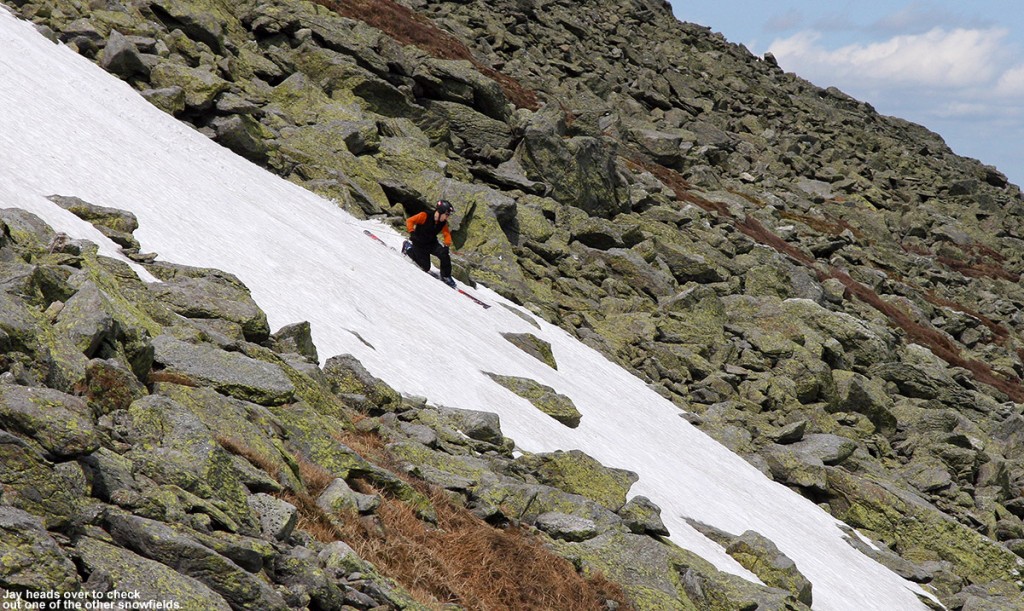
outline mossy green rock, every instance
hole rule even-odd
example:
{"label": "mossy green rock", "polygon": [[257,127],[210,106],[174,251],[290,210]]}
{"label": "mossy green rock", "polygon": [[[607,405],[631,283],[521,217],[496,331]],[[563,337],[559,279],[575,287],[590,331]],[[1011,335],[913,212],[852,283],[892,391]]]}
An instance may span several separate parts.
{"label": "mossy green rock", "polygon": [[53,591],[64,592],[76,590],[81,586],[75,566],[46,530],[41,519],[26,512],[9,506],[0,506],[0,583],[3,587],[39,591]]}
{"label": "mossy green rock", "polygon": [[569,397],[559,394],[552,388],[529,379],[511,376],[504,376],[491,373],[486,374],[495,381],[521,397],[530,401],[537,409],[570,428],[576,428],[579,424],[582,417]]}
{"label": "mossy green rock", "polygon": [[108,578],[113,589],[124,592],[139,592],[139,601],[176,601],[182,611],[228,611],[232,608],[221,596],[196,579],[180,573],[162,563],[142,557],[122,548],[97,539],[83,537],[77,541],[75,550],[83,565],[91,575],[98,572]]}
{"label": "mossy green rock", "polygon": [[401,395],[382,381],[374,376],[356,359],[350,355],[340,355],[329,358],[322,369],[333,393],[340,395],[364,395],[377,411],[392,411],[398,409],[401,405]]}
{"label": "mossy green rock", "polygon": [[298,481],[289,462],[282,454],[275,433],[283,428],[278,419],[266,407],[221,395],[209,388],[199,388],[170,384],[159,384],[158,389],[161,394],[170,398],[190,411],[208,428],[215,439],[226,441],[254,454],[273,467],[275,480],[297,489]]}
{"label": "mossy green rock", "polygon": [[638,479],[638,475],[630,471],[606,467],[596,460],[579,450],[573,450],[568,452],[558,451],[546,454],[525,455],[517,461],[536,475],[538,480],[561,490],[586,497],[613,511],[617,511],[625,505],[627,492]]}

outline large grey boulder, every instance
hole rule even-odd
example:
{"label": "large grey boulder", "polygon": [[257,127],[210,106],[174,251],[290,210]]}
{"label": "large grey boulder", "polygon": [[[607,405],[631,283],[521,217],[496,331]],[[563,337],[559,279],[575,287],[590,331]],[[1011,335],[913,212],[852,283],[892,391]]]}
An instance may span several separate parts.
{"label": "large grey boulder", "polygon": [[221,319],[240,324],[247,340],[258,343],[267,339],[271,333],[265,314],[253,300],[247,289],[243,286],[217,276],[201,277],[191,277],[185,276],[168,279],[161,283],[148,285],[150,290],[162,301],[183,316],[200,319]]}
{"label": "large grey boulder", "polygon": [[181,609],[201,609],[213,611],[229,611],[233,608],[217,593],[197,579],[181,573],[159,562],[143,557],[125,549],[101,540],[83,536],[76,542],[75,551],[82,564],[90,575],[101,576],[101,579],[90,580],[90,585],[99,586],[98,581],[104,581],[109,591],[138,592],[138,601],[174,601],[179,604]]}
{"label": "large grey boulder", "polygon": [[227,352],[205,344],[200,345],[183,342],[169,335],[161,335],[153,340],[154,362],[160,366],[165,378],[177,375],[193,380],[197,383],[214,387],[218,391],[236,398],[263,405],[278,405],[294,400],[295,387],[279,366],[250,358],[240,353]]}
{"label": "large grey boulder", "polygon": [[580,495],[590,499],[612,511],[619,511],[626,503],[626,495],[633,484],[639,479],[637,474],[626,470],[607,467],[588,455],[578,450],[565,451],[521,456],[517,462],[532,472],[540,482],[570,493]]}
{"label": "large grey boulder", "polygon": [[199,542],[184,529],[176,529],[166,524],[116,511],[108,511],[105,520],[108,531],[117,544],[174,569],[199,581],[220,595],[236,610],[269,611],[285,611],[289,608],[279,594],[260,578],[245,571],[232,561]]}
{"label": "large grey boulder", "polygon": [[113,307],[108,296],[92,281],[88,281],[67,301],[55,320],[55,328],[68,336],[81,353],[88,357],[94,356],[104,342],[113,343],[119,332],[119,326],[112,315]]}
{"label": "large grey boulder", "polygon": [[803,575],[792,560],[780,551],[772,541],[753,531],[747,531],[738,537],[726,548],[726,552],[744,566],[756,574],[766,585],[781,588],[792,592],[800,602],[808,606],[812,605],[812,584]]}
{"label": "large grey boulder", "polygon": [[180,404],[164,396],[152,395],[136,401],[118,421],[118,428],[123,440],[133,446],[123,455],[132,461],[134,472],[143,474],[162,484],[178,486],[202,499],[215,500],[231,520],[220,527],[229,530],[241,529],[251,530],[255,524],[246,500],[248,495],[238,478],[231,457],[214,438],[210,431],[196,415]]}
{"label": "large grey boulder", "polygon": [[569,541],[584,541],[598,535],[597,525],[591,520],[559,512],[546,512],[536,517],[534,524],[538,529],[545,532],[553,538]]}
{"label": "large grey boulder", "polygon": [[501,375],[484,372],[496,382],[523,398],[529,400],[536,408],[569,428],[576,428],[580,423],[582,416],[570,398],[557,392],[552,388],[527,378]]}
{"label": "large grey boulder", "polygon": [[67,528],[78,520],[81,507],[80,500],[74,491],[74,486],[27,442],[0,429],[0,482],[2,486],[4,503],[25,511],[42,519],[46,529],[55,530]]}
{"label": "large grey boulder", "polygon": [[99,64],[106,70],[123,78],[127,78],[137,75],[148,76],[149,68],[135,44],[117,30],[113,30],[108,38]]}
{"label": "large grey boulder", "polygon": [[295,506],[285,501],[264,493],[250,495],[247,499],[249,506],[258,519],[263,537],[273,541],[286,541],[291,535],[297,523],[298,517],[298,512]]}
{"label": "large grey boulder", "polygon": [[45,388],[33,388],[0,384],[0,424],[9,431],[16,432],[34,440],[50,454],[57,457],[68,457],[87,454],[97,449],[100,443],[86,402],[80,398]]}
{"label": "large grey boulder", "polygon": [[0,505],[0,584],[9,589],[15,588],[36,591],[65,591],[76,590],[81,584],[75,567],[67,555],[47,532],[41,519],[26,512],[13,507]]}
{"label": "large grey boulder", "polygon": [[401,407],[401,396],[395,390],[379,379],[375,377],[356,359],[350,355],[338,355],[328,359],[323,367],[323,371],[332,391],[341,396],[363,396],[368,403],[370,411],[393,411]]}

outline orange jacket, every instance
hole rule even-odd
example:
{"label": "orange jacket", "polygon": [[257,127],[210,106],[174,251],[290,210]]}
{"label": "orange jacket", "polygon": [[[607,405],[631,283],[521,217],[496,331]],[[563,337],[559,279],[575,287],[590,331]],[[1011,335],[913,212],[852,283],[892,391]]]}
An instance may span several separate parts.
{"label": "orange jacket", "polygon": [[[433,224],[434,219],[429,216],[427,212],[421,212],[407,219],[406,224],[408,233],[412,233],[416,230],[418,226],[426,224]],[[440,228],[445,245],[450,246],[452,242],[452,238],[447,221]]]}

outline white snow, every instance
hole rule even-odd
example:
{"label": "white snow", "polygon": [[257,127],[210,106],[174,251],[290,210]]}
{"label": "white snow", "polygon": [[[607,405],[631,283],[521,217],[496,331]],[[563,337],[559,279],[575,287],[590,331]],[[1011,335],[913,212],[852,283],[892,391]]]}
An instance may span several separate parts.
{"label": "white snow", "polygon": [[[607,465],[634,471],[641,476],[630,494],[647,496],[660,506],[674,542],[703,556],[719,568],[754,580],[753,576],[683,520],[689,517],[735,534],[753,529],[774,541],[813,583],[814,607],[821,610],[925,609],[916,596],[924,591],[856,551],[846,542],[837,522],[809,501],[774,482],[682,419],[679,410],[639,380],[558,329],[538,319],[539,330],[501,305],[505,300],[483,287],[473,293],[495,306],[485,310],[414,268],[395,252],[375,244],[361,233],[367,226],[396,246],[402,237],[379,225],[357,221],[334,205],[243,160],[148,104],[128,86],[61,45],[50,43],[28,24],[0,11],[0,207],[20,207],[37,214],[60,231],[97,242],[110,256],[118,256],[115,247],[89,226],[45,199],[49,194],[75,195],[93,203],[134,211],[142,227],[135,233],[145,252],[156,252],[165,261],[224,269],[243,279],[275,328],[308,319],[321,357],[351,353],[376,375],[403,393],[428,397],[431,403],[499,413],[504,433],[526,452],[580,449]],[[578,429],[568,429],[488,378],[483,371],[532,378],[570,397],[584,417]],[[557,372],[509,344],[500,332],[530,332],[552,343]]]}

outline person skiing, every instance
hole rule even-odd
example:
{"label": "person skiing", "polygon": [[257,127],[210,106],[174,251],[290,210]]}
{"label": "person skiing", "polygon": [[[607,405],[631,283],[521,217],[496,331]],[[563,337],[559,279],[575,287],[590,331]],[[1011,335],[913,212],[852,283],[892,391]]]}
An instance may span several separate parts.
{"label": "person skiing", "polygon": [[[448,220],[454,211],[452,204],[443,199],[438,201],[433,212],[429,213],[425,211],[408,218],[406,222],[407,229],[410,234],[410,240],[403,245],[403,252],[408,256],[422,269],[429,272],[431,263],[430,258],[432,254],[440,259],[440,279],[448,285],[454,288],[456,284],[451,275],[450,247],[452,239],[448,224]],[[443,235],[443,245],[436,240],[439,233]]]}

